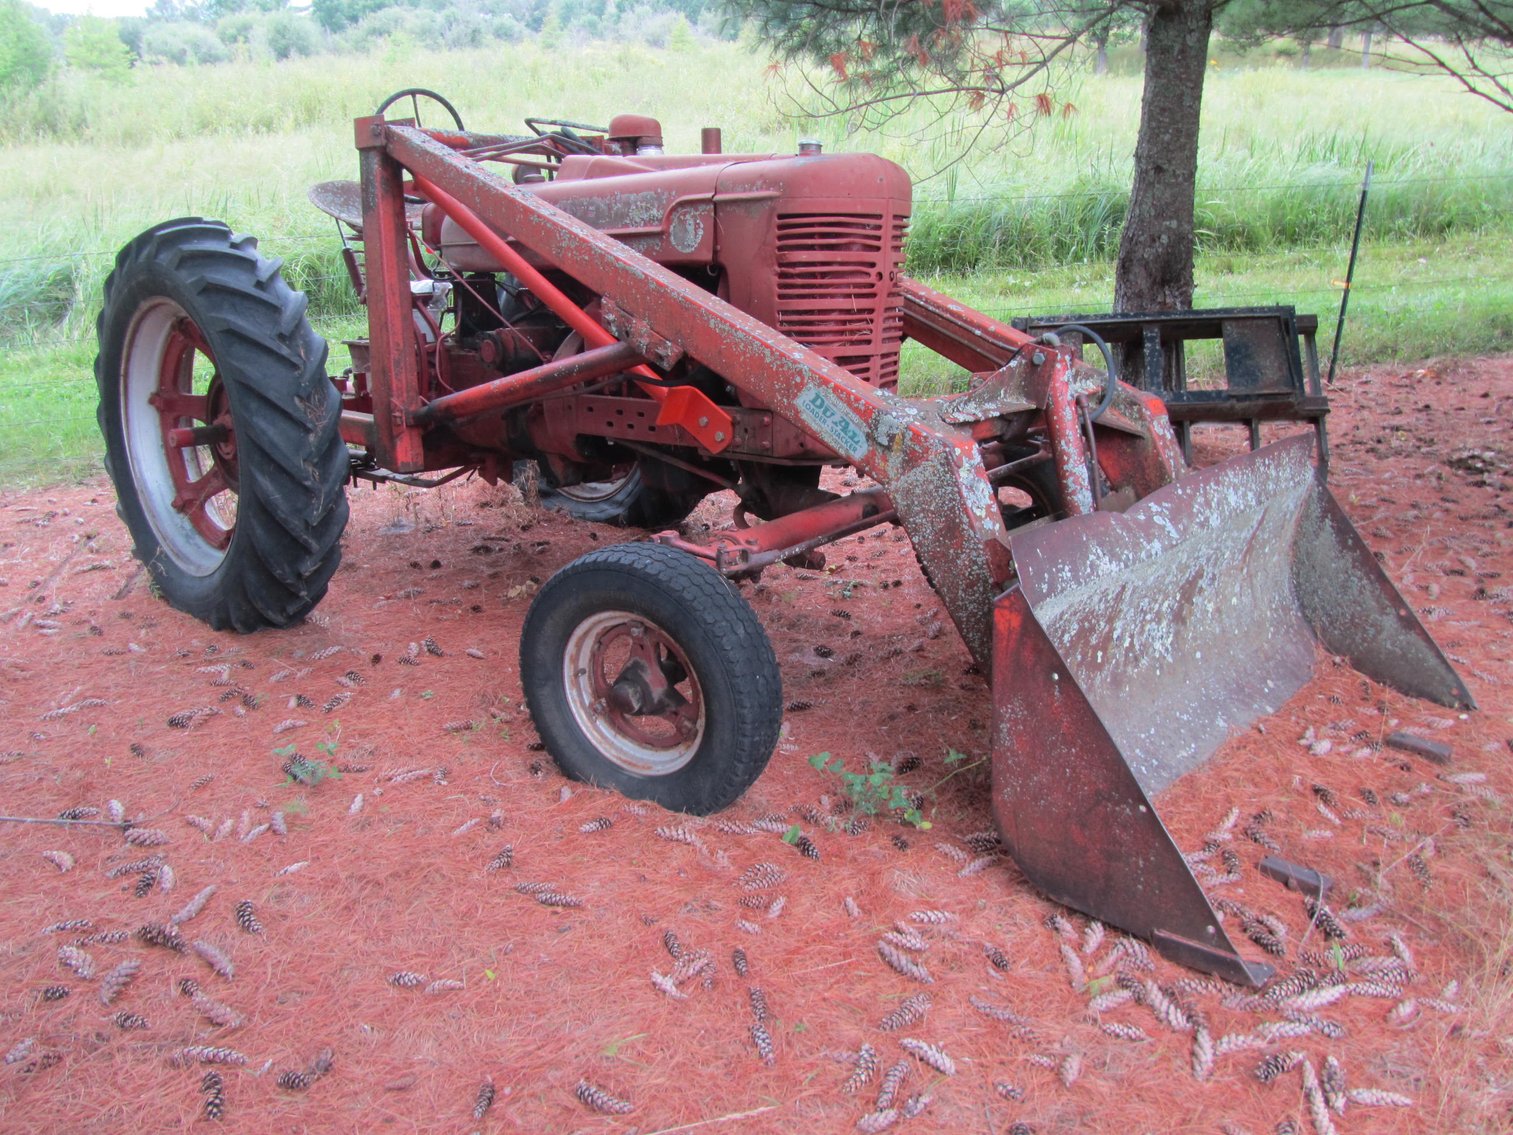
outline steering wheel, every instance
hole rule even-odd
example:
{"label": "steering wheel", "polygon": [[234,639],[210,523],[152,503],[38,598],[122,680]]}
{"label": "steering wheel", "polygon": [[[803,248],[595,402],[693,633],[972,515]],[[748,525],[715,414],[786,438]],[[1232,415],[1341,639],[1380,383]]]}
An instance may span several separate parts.
{"label": "steering wheel", "polygon": [[425,88],[412,87],[400,90],[390,95],[379,104],[374,114],[381,115],[390,107],[407,98],[411,101],[412,115],[418,127],[424,125],[420,111],[420,99],[424,99],[437,104],[449,114],[458,131],[465,131],[461,117],[451,102],[439,93]]}

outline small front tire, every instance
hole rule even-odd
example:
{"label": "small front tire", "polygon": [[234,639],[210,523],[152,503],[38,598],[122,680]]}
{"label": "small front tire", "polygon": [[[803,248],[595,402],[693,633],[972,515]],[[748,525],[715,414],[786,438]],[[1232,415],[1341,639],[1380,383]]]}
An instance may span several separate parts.
{"label": "small front tire", "polygon": [[783,718],[780,677],[770,642],[750,608],[726,580],[691,556],[658,544],[625,544],[588,553],[551,577],[531,605],[521,637],[521,673],[527,705],[543,743],[566,775],[683,812],[706,815],[732,804],[766,768]]}

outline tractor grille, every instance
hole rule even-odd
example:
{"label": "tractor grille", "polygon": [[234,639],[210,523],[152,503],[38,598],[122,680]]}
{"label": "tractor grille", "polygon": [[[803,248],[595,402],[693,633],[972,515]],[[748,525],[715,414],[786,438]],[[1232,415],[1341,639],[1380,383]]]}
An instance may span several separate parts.
{"label": "tractor grille", "polygon": [[896,285],[902,262],[908,215],[852,213],[790,213],[777,216],[777,329],[872,385],[890,388],[897,384],[903,318]]}

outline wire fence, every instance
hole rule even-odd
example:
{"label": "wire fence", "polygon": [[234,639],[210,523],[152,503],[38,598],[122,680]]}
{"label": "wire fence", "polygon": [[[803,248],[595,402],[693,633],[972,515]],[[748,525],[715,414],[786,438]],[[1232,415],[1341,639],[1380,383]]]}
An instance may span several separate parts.
{"label": "wire fence", "polygon": [[[98,395],[93,375],[94,335],[92,304],[116,251],[106,248],[0,257],[0,332],[18,326],[15,314],[27,295],[2,283],[32,270],[64,264],[70,272],[54,284],[60,318],[34,320],[0,338],[0,487],[44,483],[99,471],[101,446],[96,420]],[[1413,358],[1459,350],[1470,353],[1513,349],[1513,262],[1496,254],[1457,255],[1455,262],[1390,263],[1384,276],[1368,248],[1352,296],[1343,357],[1348,364],[1390,357]],[[1335,333],[1349,229],[1338,225],[1328,241],[1276,248],[1295,262],[1284,267],[1251,253],[1234,252],[1237,269],[1224,254],[1199,255],[1196,307],[1236,307],[1286,304],[1319,317],[1318,341],[1325,356]],[[952,274],[966,277],[965,298],[994,296],[973,306],[1004,322],[1018,317],[1101,313],[1112,306],[1112,267],[1106,259],[1087,258],[1056,266],[1001,266]],[[309,293],[316,328],[334,342],[329,368],[335,374],[348,364],[338,339],[361,333],[363,315],[331,233],[293,233],[264,239],[265,250],[282,254],[291,283]],[[925,198],[915,203],[916,222],[937,223],[982,207],[1006,211],[1040,202],[1087,200],[1104,191],[1080,191]],[[1507,245],[1507,214],[1496,201],[1513,195],[1513,176],[1474,175],[1450,177],[1409,177],[1373,182],[1373,195],[1390,188],[1487,186],[1488,227]],[[1357,181],[1243,184],[1200,187],[1200,196],[1359,192]],[[1393,230],[1393,218],[1368,214],[1368,229],[1381,228],[1383,246],[1431,238]],[[1475,242],[1451,225],[1445,239],[1459,239],[1462,253]]]}
{"label": "wire fence", "polygon": [[[0,381],[0,491],[77,479],[102,472],[103,448],[97,422],[98,394],[93,368],[94,338],[83,334],[20,352],[37,356],[35,366]],[[1504,297],[1513,297],[1513,272],[1490,280],[1484,275],[1440,275],[1409,283],[1358,284],[1352,293],[1351,316],[1344,333],[1343,360],[1347,366],[1382,356],[1379,349],[1360,340],[1373,332],[1357,330],[1357,324],[1373,320],[1372,305],[1390,301],[1390,310],[1375,312],[1375,321],[1413,322],[1416,307],[1439,302],[1445,288],[1498,289]],[[1204,288],[1200,296],[1204,307],[1259,306],[1282,302],[1319,316],[1318,339],[1320,356],[1327,360],[1335,329],[1340,291],[1328,288],[1296,289],[1283,296],[1269,290]],[[985,314],[1004,321],[1028,315],[1089,314],[1108,306],[1089,303],[1085,294],[1044,295],[1033,307],[986,306]],[[1513,350],[1513,327],[1505,313],[1501,330],[1490,338],[1467,343],[1464,354]],[[336,374],[348,363],[340,346],[334,343],[328,370]],[[1219,357],[1198,347],[1197,358],[1189,361],[1195,372]],[[1398,354],[1404,361],[1455,349]],[[938,388],[927,375],[920,391]],[[903,378],[907,391],[911,380],[907,359]],[[1444,318],[1457,320],[1463,317],[1442,311]]]}

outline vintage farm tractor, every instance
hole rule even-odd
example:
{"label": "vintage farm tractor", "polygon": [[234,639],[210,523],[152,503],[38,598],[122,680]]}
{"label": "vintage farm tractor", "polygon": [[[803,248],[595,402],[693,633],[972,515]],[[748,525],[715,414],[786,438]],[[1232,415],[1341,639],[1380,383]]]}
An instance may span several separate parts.
{"label": "vintage farm tractor", "polygon": [[[1147,938],[1173,959],[1250,984],[1269,971],[1240,957],[1151,804],[1152,795],[1206,758],[1231,730],[1275,709],[1308,679],[1321,648],[1407,693],[1460,707],[1472,699],[1325,488],[1308,435],[1200,471],[1187,468],[1160,398],[1092,365],[1054,333],[1032,335],[968,309],[902,274],[912,186],[903,169],[874,155],[726,155],[709,129],[700,154],[667,155],[656,120],[624,114],[603,128],[537,119],[525,135],[469,133],[439,96],[405,91],[416,111],[401,122],[376,114],[355,122],[361,181],[318,185],[311,198],[339,221],[347,266],[368,310],[368,338],[351,343],[352,369],[333,379],[304,303],[250,238],[198,217],[158,224],[124,247],[105,289],[97,365],[106,458],[135,547],[167,601],[215,627],[244,631],[296,623],[321,599],[338,564],[349,477],[435,485],[468,471],[503,480],[533,460],[548,498],[585,517],[668,530],[713,490],[736,494],[735,526],[696,544],[672,531],[593,552],[562,569],[536,595],[521,636],[521,683],[541,740],[566,773],[680,810],[704,814],[730,805],[765,768],[783,709],[777,664],[763,629],[732,583],[780,562],[812,563],[820,546],[876,525],[899,524],[992,689],[992,806],[1009,852],[1050,897]],[[895,393],[905,339],[944,357],[971,377],[960,394],[915,399]],[[842,495],[820,485],[826,466],[851,466],[871,483]],[[419,125],[422,97],[452,115],[442,129]]]}

